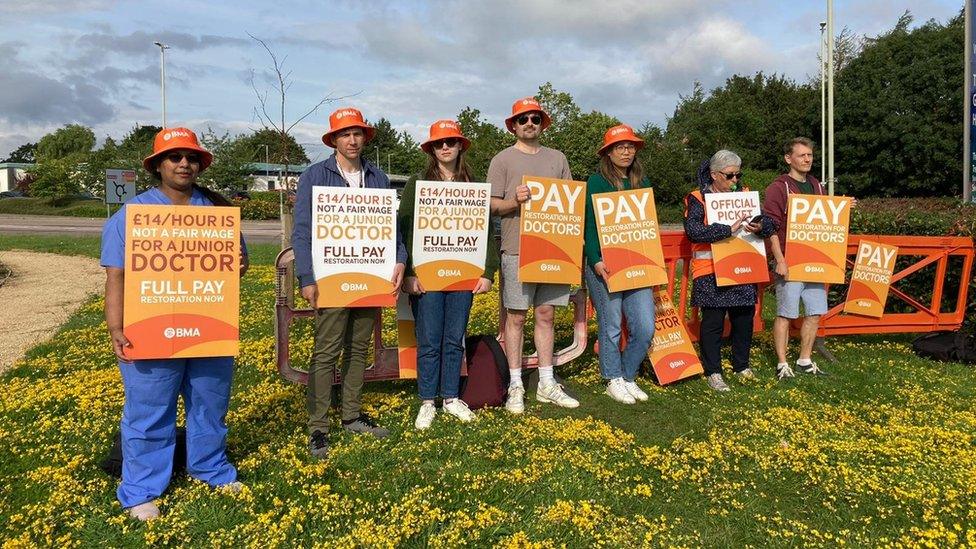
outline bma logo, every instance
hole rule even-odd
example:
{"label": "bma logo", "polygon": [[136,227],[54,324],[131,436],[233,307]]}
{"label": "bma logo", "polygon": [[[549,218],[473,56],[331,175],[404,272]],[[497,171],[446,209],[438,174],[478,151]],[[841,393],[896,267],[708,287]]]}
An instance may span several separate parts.
{"label": "bma logo", "polygon": [[454,124],[443,122],[442,123],[438,125],[440,129],[451,128],[453,129],[455,127]]}
{"label": "bma logo", "polygon": [[340,111],[336,113],[335,117],[337,120],[341,119],[346,116],[357,116],[357,111],[351,110],[340,110]]}
{"label": "bma logo", "polygon": [[439,269],[437,272],[438,277],[442,278],[452,276],[461,276],[461,271],[457,269]]}
{"label": "bma logo", "polygon": [[163,334],[166,339],[196,337],[200,337],[200,332],[199,328],[177,328],[169,327],[164,330]]}
{"label": "bma logo", "polygon": [[805,267],[805,272],[810,273],[824,273],[825,269],[824,268],[819,266],[810,265]]}
{"label": "bma logo", "polygon": [[620,133],[624,133],[628,132],[628,128],[618,128],[611,130],[611,136],[614,136]]}
{"label": "bma logo", "polygon": [[544,272],[556,272],[561,271],[561,267],[559,265],[542,263],[540,266],[540,270]]}
{"label": "bma logo", "polygon": [[366,283],[342,283],[340,288],[343,292],[354,291],[367,291],[368,287]]}
{"label": "bma logo", "polygon": [[684,359],[680,359],[680,360],[673,361],[668,364],[668,368],[675,369],[684,366],[686,363]]}
{"label": "bma logo", "polygon": [[191,136],[188,132],[180,130],[173,130],[168,132],[163,135],[163,140],[168,141],[175,137],[183,137],[188,138]]}
{"label": "bma logo", "polygon": [[752,271],[751,267],[737,267],[733,270],[735,274],[741,274],[752,273]]}
{"label": "bma logo", "polygon": [[637,270],[631,270],[626,272],[626,279],[630,279],[641,276],[645,276],[645,272],[642,268]]}

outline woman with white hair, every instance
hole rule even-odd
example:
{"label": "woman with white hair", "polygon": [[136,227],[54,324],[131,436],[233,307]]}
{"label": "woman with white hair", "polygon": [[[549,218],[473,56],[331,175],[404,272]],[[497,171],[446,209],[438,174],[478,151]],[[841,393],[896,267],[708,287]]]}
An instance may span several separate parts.
{"label": "woman with white hair", "polygon": [[741,157],[730,150],[720,150],[700,166],[696,178],[699,188],[686,196],[684,226],[686,234],[693,244],[692,274],[693,278],[692,305],[700,308],[701,319],[699,341],[702,362],[708,384],[715,391],[730,391],[721,373],[721,357],[722,335],[726,316],[731,321],[732,371],[742,380],[755,380],[755,374],[749,366],[749,353],[752,341],[753,321],[758,294],[756,283],[717,287],[710,244],[732,237],[741,229],[767,239],[777,229],[773,221],[765,215],[753,223],[747,215],[730,226],[719,223],[709,223],[706,218],[703,196],[708,193],[747,191],[742,185]]}

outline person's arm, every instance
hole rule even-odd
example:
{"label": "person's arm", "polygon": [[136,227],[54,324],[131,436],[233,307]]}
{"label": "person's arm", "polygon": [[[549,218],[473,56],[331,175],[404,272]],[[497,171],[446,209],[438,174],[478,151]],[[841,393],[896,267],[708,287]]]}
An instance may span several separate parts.
{"label": "person's arm", "polygon": [[704,224],[704,205],[696,198],[690,195],[686,197],[687,203],[687,213],[684,220],[684,227],[686,235],[691,241],[701,243],[711,243],[720,241],[731,237],[738,229],[741,224],[741,220],[730,226],[718,223]]}
{"label": "person's arm", "polygon": [[486,180],[491,185],[490,213],[497,216],[506,217],[518,211],[522,202],[528,201],[528,188],[524,185],[519,185],[516,190],[515,196],[511,198],[506,198],[507,188],[507,172],[502,162],[496,156],[490,163]]}
{"label": "person's arm", "polygon": [[132,361],[125,356],[125,349],[131,348],[131,344],[124,334],[123,329],[124,283],[124,268],[106,267],[105,302],[104,314],[114,353],[120,361],[128,363]]}
{"label": "person's arm", "polygon": [[599,234],[595,219],[593,207],[593,194],[597,192],[602,192],[603,188],[598,188],[598,176],[594,174],[590,176],[587,182],[585,204],[584,233],[584,254],[588,263],[594,267],[603,260],[599,240]]}
{"label": "person's arm", "polygon": [[493,283],[495,274],[500,266],[500,248],[498,240],[493,229],[495,225],[493,217],[489,217],[487,249],[486,255],[485,270],[479,281],[473,291],[474,294],[484,293],[490,291]]}
{"label": "person's arm", "polygon": [[295,258],[295,273],[299,281],[302,296],[314,307],[316,306],[318,291],[313,272],[311,253],[311,234],[312,226],[311,221],[313,177],[312,172],[316,169],[314,166],[302,174],[299,179],[294,208],[294,225],[292,235],[292,246]]}
{"label": "person's arm", "polygon": [[773,254],[775,262],[775,273],[784,277],[788,274],[788,269],[783,252],[781,248],[778,234],[773,233],[769,238],[771,250]]}

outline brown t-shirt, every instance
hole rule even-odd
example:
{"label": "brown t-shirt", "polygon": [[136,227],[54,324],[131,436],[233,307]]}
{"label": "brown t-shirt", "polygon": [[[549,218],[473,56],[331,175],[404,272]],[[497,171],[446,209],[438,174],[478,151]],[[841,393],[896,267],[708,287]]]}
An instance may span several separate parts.
{"label": "brown t-shirt", "polygon": [[[491,160],[487,175],[487,181],[491,186],[491,197],[514,199],[517,187],[521,185],[523,176],[531,176],[564,179],[573,179],[566,156],[558,150],[542,147],[536,154],[529,154],[521,151],[513,145],[496,154]],[[519,224],[520,208],[509,214],[501,216],[501,251],[506,254],[515,255],[519,253]]]}

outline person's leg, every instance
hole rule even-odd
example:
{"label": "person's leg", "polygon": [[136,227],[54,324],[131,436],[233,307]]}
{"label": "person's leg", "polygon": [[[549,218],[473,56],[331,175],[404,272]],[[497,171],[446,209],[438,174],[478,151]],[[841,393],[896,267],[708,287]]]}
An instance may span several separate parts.
{"label": "person's leg", "polygon": [[777,304],[777,317],[774,321],[773,330],[774,346],[778,361],[777,366],[778,374],[783,373],[780,377],[792,377],[792,372],[788,365],[787,354],[789,335],[789,327],[791,319],[796,319],[799,315],[800,294],[803,284],[799,282],[789,282],[777,275],[775,283],[775,289]]}
{"label": "person's leg", "polygon": [[813,347],[821,315],[826,313],[828,308],[826,290],[824,284],[814,283],[805,283],[801,292],[805,315],[801,329],[801,343],[799,359],[805,362],[811,359]]}
{"label": "person's leg", "polygon": [[177,400],[184,376],[184,359],[169,360],[143,360],[130,363],[119,363],[125,397],[120,428],[123,463],[121,483],[117,490],[117,497],[123,508],[129,508],[157,499],[168,486],[172,472],[175,440]]}
{"label": "person's leg", "polygon": [[535,317],[535,329],[534,334],[538,360],[539,382],[541,386],[555,385],[554,368],[554,307],[568,305],[570,289],[569,285],[561,284],[537,284],[533,298]]}
{"label": "person's leg", "polygon": [[415,330],[417,342],[417,376],[419,397],[423,400],[433,402],[437,395],[440,384],[441,368],[441,351],[445,321],[444,314],[444,292],[428,292],[417,296],[411,296],[410,300],[415,320]]}
{"label": "person's leg", "polygon": [[364,380],[368,350],[371,342],[378,309],[371,307],[350,309],[347,336],[345,341],[342,377],[342,420],[346,422],[356,420],[361,414],[361,396]]}
{"label": "person's leg", "polygon": [[448,401],[459,397],[460,373],[464,352],[464,340],[473,298],[473,294],[469,291],[455,291],[444,293],[443,320],[444,326],[443,333],[442,356],[440,368],[440,396]]}
{"label": "person's leg", "polygon": [[327,433],[329,428],[327,413],[331,405],[331,396],[335,367],[342,351],[349,311],[345,308],[324,308],[316,310],[315,321],[314,346],[308,374],[307,403],[309,416],[308,429],[310,434],[316,432]]}
{"label": "person's leg", "polygon": [[811,359],[813,347],[819,325],[820,315],[812,315],[804,317],[801,327],[800,333],[801,343],[800,341],[799,361],[807,361]]}
{"label": "person's leg", "polygon": [[606,380],[611,380],[624,377],[621,360],[620,344],[622,312],[622,301],[619,293],[610,294],[603,279],[593,271],[592,267],[587,266],[584,270],[586,285],[596,313],[598,330],[599,353],[598,357],[602,377]]}
{"label": "person's leg", "polygon": [[215,487],[237,481],[237,472],[234,466],[228,462],[226,455],[226,444],[227,428],[225,420],[229,405],[234,365],[234,357],[187,358],[187,367],[181,390],[186,413],[187,445],[187,471],[190,475]]}
{"label": "person's leg", "polygon": [[731,326],[732,367],[734,372],[741,372],[749,367],[749,356],[752,344],[753,330],[753,319],[755,311],[755,306],[728,307],[728,315]]}
{"label": "person's leg", "polygon": [[706,376],[721,374],[721,340],[726,313],[726,309],[719,307],[700,307],[700,316],[699,345],[703,369]]}
{"label": "person's leg", "polygon": [[529,283],[523,284],[518,279],[518,255],[503,254],[501,260],[502,300],[503,305],[506,309],[506,318],[503,328],[504,348],[510,371],[510,386],[522,387],[522,357],[524,341],[524,325],[528,308],[534,297],[537,285]]}
{"label": "person's leg", "polygon": [[510,384],[521,386],[522,382],[521,377],[522,351],[524,343],[524,326],[527,310],[509,309],[506,312],[506,319],[504,329],[504,342],[505,354],[509,364],[511,379]]}
{"label": "person's leg", "polygon": [[534,340],[540,368],[553,366],[554,326],[554,307],[551,305],[536,305],[534,308],[534,316],[535,320],[534,331]]}
{"label": "person's leg", "polygon": [[655,333],[655,307],[653,299],[653,292],[649,287],[622,292],[622,310],[627,322],[628,332],[627,342],[621,356],[621,362],[624,379],[628,382],[634,382],[637,377],[641,363],[645,360]]}

